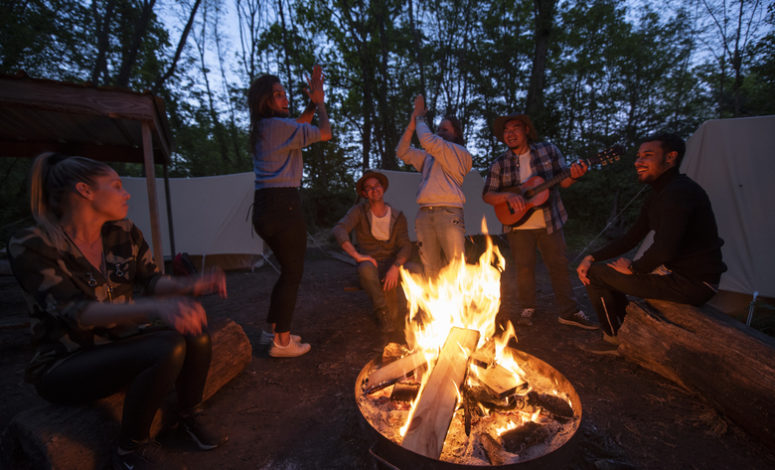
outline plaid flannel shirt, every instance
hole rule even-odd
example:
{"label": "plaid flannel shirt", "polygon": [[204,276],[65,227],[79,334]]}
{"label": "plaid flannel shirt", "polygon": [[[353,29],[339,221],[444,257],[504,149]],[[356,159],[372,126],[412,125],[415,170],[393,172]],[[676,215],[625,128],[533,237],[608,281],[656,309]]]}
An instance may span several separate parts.
{"label": "plaid flannel shirt", "polygon": [[[520,185],[519,170],[519,158],[511,150],[507,150],[493,161],[488,171],[483,190],[483,194],[490,192],[500,192],[506,188]],[[531,173],[547,180],[551,178],[563,170],[564,164],[564,157],[555,145],[548,143],[532,143],[530,147],[531,157],[530,161]],[[551,233],[562,228],[568,217],[560,196],[558,186],[554,186],[550,191],[549,199],[541,208],[545,218],[547,232]],[[504,231],[509,231],[510,227],[504,227]]]}

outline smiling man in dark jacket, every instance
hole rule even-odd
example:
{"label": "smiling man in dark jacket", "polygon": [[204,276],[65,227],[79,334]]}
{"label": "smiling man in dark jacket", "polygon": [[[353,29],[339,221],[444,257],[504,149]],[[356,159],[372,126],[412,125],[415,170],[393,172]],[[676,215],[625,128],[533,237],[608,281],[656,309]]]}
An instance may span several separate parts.
{"label": "smiling man in dark jacket", "polygon": [[[635,163],[638,181],[652,186],[652,192],[647,198],[635,223],[623,237],[586,256],[576,270],[598,315],[603,332],[603,341],[587,351],[602,354],[616,354],[617,333],[625,317],[626,295],[684,303],[699,306],[711,298],[717,290],[721,274],[727,269],[722,260],[721,248],[723,241],[719,236],[710,200],[702,187],[678,170],[685,151],[685,143],[675,134],[660,134],[647,138],[640,146]],[[620,256],[632,249],[645,238],[653,231],[653,242],[640,258],[633,261],[623,257],[607,263],[596,262]]]}

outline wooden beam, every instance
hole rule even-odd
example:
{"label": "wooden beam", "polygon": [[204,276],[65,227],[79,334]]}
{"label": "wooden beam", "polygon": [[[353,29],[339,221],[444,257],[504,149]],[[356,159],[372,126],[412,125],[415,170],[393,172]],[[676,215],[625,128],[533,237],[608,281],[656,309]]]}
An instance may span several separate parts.
{"label": "wooden beam", "polygon": [[402,378],[409,375],[416,369],[426,363],[426,358],[422,351],[417,351],[402,358],[387,364],[373,372],[369,375],[363,385],[366,393],[371,393],[385,387]]}
{"label": "wooden beam", "polygon": [[144,121],[142,123],[142,134],[144,157],[144,165],[145,169],[147,186],[153,250],[155,261],[163,275],[165,271],[163,249],[161,238],[161,231],[155,177],[151,132],[150,125]]}
{"label": "wooden beam", "polygon": [[497,364],[484,369],[480,367],[476,367],[476,378],[484,385],[498,398],[502,398],[514,392],[523,382],[518,375],[507,369]]}
{"label": "wooden beam", "polygon": [[620,342],[618,350],[626,358],[673,381],[683,387],[700,395],[726,416],[771,447],[775,448],[775,349],[775,339],[753,329],[706,306],[701,309],[688,305],[656,300],[631,302],[627,307],[627,315],[618,335]]}
{"label": "wooden beam", "polygon": [[456,407],[460,386],[464,381],[468,367],[468,359],[476,347],[479,337],[479,331],[460,328],[452,328],[441,351],[438,359],[425,386],[422,390],[402,443],[404,448],[433,459],[438,459],[441,454],[444,442]]}

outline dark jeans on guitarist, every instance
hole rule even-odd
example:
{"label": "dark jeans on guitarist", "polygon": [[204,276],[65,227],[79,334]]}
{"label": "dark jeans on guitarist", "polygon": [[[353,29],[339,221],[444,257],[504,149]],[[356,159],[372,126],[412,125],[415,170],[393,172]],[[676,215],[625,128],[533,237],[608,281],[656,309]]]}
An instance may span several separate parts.
{"label": "dark jeans on guitarist", "polygon": [[558,315],[573,313],[580,309],[573,293],[569,275],[565,241],[562,230],[557,230],[550,234],[544,229],[535,229],[513,230],[507,233],[511,252],[517,272],[517,301],[520,309],[536,307],[536,291],[535,270],[537,258],[536,251],[540,252],[543,261],[548,270],[555,296],[555,304]]}

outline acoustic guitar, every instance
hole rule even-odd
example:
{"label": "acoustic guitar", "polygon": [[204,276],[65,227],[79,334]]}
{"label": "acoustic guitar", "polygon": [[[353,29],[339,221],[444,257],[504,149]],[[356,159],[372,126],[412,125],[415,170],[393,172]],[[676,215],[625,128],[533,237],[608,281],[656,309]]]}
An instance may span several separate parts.
{"label": "acoustic guitar", "polygon": [[[559,183],[570,176],[570,167],[566,167],[559,173],[552,178],[546,181],[539,176],[534,176],[519,185],[505,188],[501,191],[518,193],[527,201],[523,211],[516,211],[506,202],[494,205],[495,215],[503,225],[514,227],[521,225],[530,217],[535,210],[547,202],[550,188]],[[602,151],[588,159],[582,161],[586,162],[590,169],[594,164],[604,166],[619,160],[625,149],[619,144]]]}

